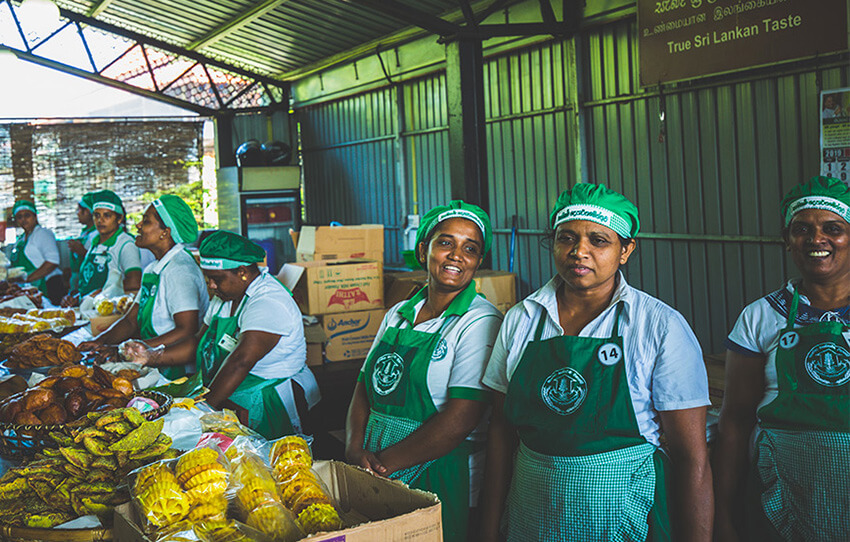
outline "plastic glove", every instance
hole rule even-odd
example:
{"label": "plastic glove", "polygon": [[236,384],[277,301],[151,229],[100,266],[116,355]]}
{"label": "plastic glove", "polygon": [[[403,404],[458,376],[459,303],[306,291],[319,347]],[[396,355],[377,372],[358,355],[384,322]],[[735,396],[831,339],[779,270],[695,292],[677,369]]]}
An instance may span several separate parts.
{"label": "plastic glove", "polygon": [[141,341],[131,339],[123,342],[119,346],[119,356],[126,361],[137,363],[144,366],[151,365],[155,365],[161,357],[166,346],[162,345],[151,347]]}

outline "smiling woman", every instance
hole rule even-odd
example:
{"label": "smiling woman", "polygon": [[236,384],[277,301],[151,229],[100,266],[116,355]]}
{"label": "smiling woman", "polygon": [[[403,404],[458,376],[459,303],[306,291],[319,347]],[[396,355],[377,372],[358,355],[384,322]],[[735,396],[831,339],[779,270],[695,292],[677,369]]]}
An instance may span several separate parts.
{"label": "smiling woman", "polygon": [[791,190],[782,201],[783,240],[802,278],[788,281],[782,288],[746,306],[727,339],[726,387],[714,460],[717,507],[716,529],[720,540],[846,540],[850,506],[850,298],[850,188],[837,178],[815,177]]}
{"label": "smiling woman", "polygon": [[443,536],[446,541],[461,542],[477,537],[477,529],[469,523],[471,509],[477,506],[483,463],[483,447],[486,431],[482,424],[489,397],[480,380],[502,318],[495,306],[476,294],[473,277],[490,247],[492,235],[489,216],[479,207],[457,200],[430,210],[424,217],[416,236],[417,260],[428,273],[428,284],[411,299],[393,306],[385,317],[359,376],[348,414],[346,430],[346,458],[351,463],[437,494],[442,502]]}
{"label": "smiling woman", "polygon": [[59,268],[59,250],[53,232],[42,227],[38,224],[37,211],[34,203],[28,200],[18,200],[13,207],[12,213],[16,226],[23,230],[23,235],[19,235],[18,239],[11,255],[11,262],[13,266],[23,267],[26,273],[25,280],[32,283],[50,299],[53,304],[58,304],[64,294],[61,272]]}

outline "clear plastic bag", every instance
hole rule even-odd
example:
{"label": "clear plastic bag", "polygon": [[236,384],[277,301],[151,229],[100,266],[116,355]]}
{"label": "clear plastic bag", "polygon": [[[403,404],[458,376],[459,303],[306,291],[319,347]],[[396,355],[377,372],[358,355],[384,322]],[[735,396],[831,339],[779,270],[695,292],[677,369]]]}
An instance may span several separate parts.
{"label": "clear plastic bag", "polygon": [[129,339],[121,343],[118,348],[119,355],[122,360],[140,364],[145,366],[151,363],[155,363],[160,359],[165,348],[164,344],[152,347],[141,341],[133,339]]}

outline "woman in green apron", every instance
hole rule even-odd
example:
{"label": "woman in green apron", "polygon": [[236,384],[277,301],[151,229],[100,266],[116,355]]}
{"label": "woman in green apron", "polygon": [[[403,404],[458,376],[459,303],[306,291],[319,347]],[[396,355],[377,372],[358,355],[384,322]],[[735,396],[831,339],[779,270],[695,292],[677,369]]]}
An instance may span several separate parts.
{"label": "woman in green apron", "polygon": [[36,286],[54,305],[58,305],[61,301],[65,291],[59,266],[60,260],[58,247],[53,232],[39,225],[35,206],[33,202],[26,200],[18,200],[14,205],[12,211],[16,226],[24,231],[18,237],[10,259],[12,267],[23,267],[26,274],[23,280]]}
{"label": "woman in green apron", "polygon": [[480,541],[579,541],[710,540],[713,509],[711,479],[705,436],[705,408],[709,403],[706,373],[699,344],[683,316],[664,303],[628,285],[619,269],[632,255],[639,226],[637,209],[627,198],[601,185],[581,183],[560,195],[550,217],[555,274],[552,280],[507,313],[482,381],[494,394],[482,504],[483,526]]}
{"label": "woman in green apron", "polygon": [[783,240],[802,278],[788,281],[783,287],[745,307],[727,339],[726,386],[713,462],[717,500],[716,532],[719,540],[850,541],[850,188],[839,179],[816,177],[795,187],[782,199]]}
{"label": "woman in green apron", "polygon": [[[157,259],[147,266],[142,276],[140,289],[135,301],[126,314],[92,341],[81,344],[81,348],[90,349],[103,344],[118,344],[133,337],[142,341],[132,340],[124,345],[125,355],[142,359],[148,348],[172,344],[194,339],[209,304],[209,296],[202,272],[195,260],[185,249],[185,244],[192,243],[198,238],[198,226],[192,210],[185,201],[175,195],[164,195],[147,207],[137,226],[138,234],[135,239],[136,247],[149,249]],[[186,364],[171,366],[158,364],[156,360],[147,360],[147,365],[157,367],[164,376],[173,380],[186,374]]]}
{"label": "woman in green apron", "polygon": [[81,263],[78,295],[76,299],[69,299],[69,304],[78,304],[86,296],[94,296],[102,292],[111,297],[137,291],[140,287],[141,273],[141,262],[139,250],[134,242],[134,238],[125,231],[124,226],[126,214],[120,197],[110,190],[101,190],[93,194],[93,213],[97,234],[92,241],[92,245]]}
{"label": "woman in green apron", "polygon": [[[81,263],[92,243],[94,237],[97,233],[94,223],[93,216],[93,192],[89,192],[82,196],[78,203],[76,214],[79,222],[83,227],[78,237],[68,241],[70,256],[70,267],[71,271],[70,284],[70,291],[74,293],[77,291],[79,284],[79,275]],[[67,303],[63,300],[63,304]]]}
{"label": "woman in green apron", "polygon": [[186,341],[165,347],[158,363],[171,365],[194,360],[205,385],[210,389],[205,401],[214,408],[229,408],[236,411],[242,423],[254,429],[269,439],[304,432],[302,417],[321,399],[313,372],[306,366],[306,348],[301,313],[287,288],[259,265],[267,255],[262,247],[242,236],[226,231],[217,231],[205,239],[199,247],[201,268],[214,297],[211,301],[196,341]]}
{"label": "woman in green apron", "polygon": [[358,378],[348,415],[346,429],[346,457],[349,462],[416,487],[436,493],[442,502],[443,538],[448,541],[476,540],[477,530],[469,525],[470,507],[476,507],[480,488],[486,430],[482,419],[489,404],[489,395],[479,383],[502,318],[498,310],[476,292],[473,277],[490,247],[492,235],[489,216],[479,207],[457,200],[433,209],[424,216],[416,237],[417,257],[428,274],[428,284],[409,300],[396,305],[387,312]]}

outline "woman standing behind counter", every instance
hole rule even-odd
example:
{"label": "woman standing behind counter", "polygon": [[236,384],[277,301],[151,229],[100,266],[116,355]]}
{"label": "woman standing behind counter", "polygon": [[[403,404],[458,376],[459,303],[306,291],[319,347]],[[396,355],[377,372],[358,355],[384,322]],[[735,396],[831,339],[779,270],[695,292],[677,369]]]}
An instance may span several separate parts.
{"label": "woman standing behind counter", "polygon": [[738,540],[829,541],[850,540],[850,190],[841,180],[825,177],[815,177],[791,190],[781,202],[785,246],[803,278],[791,280],[778,290],[745,307],[727,339],[726,386],[713,461],[717,499],[716,539],[734,542]]}
{"label": "woman standing behind counter", "polygon": [[[147,207],[137,226],[138,234],[135,240],[136,247],[149,249],[157,260],[147,266],[141,280],[141,287],[135,301],[126,314],[94,340],[80,345],[83,350],[90,350],[101,344],[117,344],[132,337],[140,337],[147,347],[174,344],[188,339],[192,340],[199,329],[209,304],[209,297],[202,272],[192,256],[184,250],[184,244],[195,242],[198,236],[198,226],[191,208],[181,198],[171,195],[164,195]],[[186,365],[174,366],[156,366],[162,374],[172,380],[183,376],[186,372]],[[139,349],[140,345],[128,343],[127,348]]]}
{"label": "woman standing behind counter", "polygon": [[111,190],[102,190],[92,194],[94,222],[98,232],[81,265],[78,293],[67,296],[62,302],[63,306],[78,306],[83,297],[92,296],[104,291],[110,296],[120,295],[125,292],[134,292],[139,289],[141,277],[141,261],[139,249],[135,244],[133,237],[124,230],[126,214],[121,199]]}
{"label": "woman standing behind counter", "polygon": [[68,244],[70,253],[70,268],[71,272],[70,281],[70,289],[73,293],[78,290],[79,286],[80,268],[83,260],[87,252],[91,247],[94,237],[97,233],[93,217],[93,192],[87,193],[79,200],[76,213],[79,223],[83,225],[80,235],[77,238],[69,240]]}
{"label": "woman standing behind counter", "polygon": [[[551,281],[507,313],[482,382],[495,391],[482,505],[483,529],[481,540],[498,541],[500,521],[504,510],[507,541],[615,541],[672,540],[671,523],[678,541],[711,540],[712,492],[705,431],[705,407],[709,404],[706,372],[699,344],[684,318],[664,303],[628,285],[619,269],[634,252],[639,224],[637,209],[627,198],[601,185],[581,183],[561,194],[550,216],[556,274]],[[663,432],[670,462],[659,448]],[[673,491],[668,500],[666,482],[671,479]]]}
{"label": "woman standing behind counter", "polygon": [[446,541],[461,542],[468,539],[469,507],[477,506],[482,470],[486,428],[481,425],[490,397],[479,382],[503,316],[489,301],[476,294],[473,277],[490,247],[492,235],[489,217],[478,207],[458,200],[431,210],[424,217],[416,238],[417,256],[420,263],[428,272],[428,284],[408,301],[397,304],[387,312],[359,376],[349,409],[346,427],[346,458],[351,463],[437,494],[442,502],[443,536]]}
{"label": "woman standing behind counter", "polygon": [[23,230],[23,235],[19,236],[10,258],[12,266],[23,267],[26,273],[25,281],[31,283],[47,296],[51,303],[58,305],[64,294],[64,288],[61,271],[59,268],[60,258],[58,246],[53,232],[40,226],[38,222],[37,213],[34,203],[28,200],[18,200],[13,207],[12,214],[15,221],[15,225]]}
{"label": "woman standing behind counter", "polygon": [[270,440],[285,435],[303,432],[302,416],[319,401],[320,395],[315,377],[306,364],[306,347],[300,310],[284,285],[258,265],[266,256],[263,248],[244,237],[227,231],[218,231],[203,240],[199,248],[202,270],[215,297],[211,302],[196,340],[189,340],[168,346],[161,352],[142,351],[135,353],[134,361],[156,365],[178,365],[194,360],[206,386],[211,390],[204,398],[214,408],[234,408],[240,415],[240,420]]}

